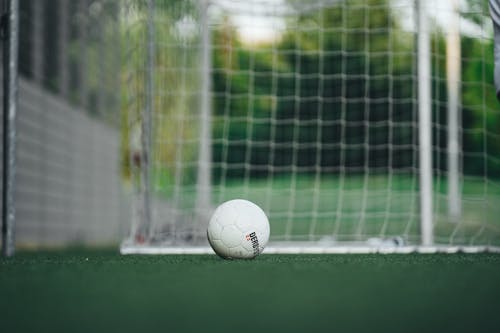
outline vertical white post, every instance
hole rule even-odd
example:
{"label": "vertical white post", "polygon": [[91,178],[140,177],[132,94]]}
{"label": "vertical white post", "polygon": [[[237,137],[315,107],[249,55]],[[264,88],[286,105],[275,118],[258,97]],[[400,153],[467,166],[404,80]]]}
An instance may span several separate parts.
{"label": "vertical white post", "polygon": [[4,256],[13,256],[15,249],[14,227],[15,221],[15,197],[14,199],[16,162],[15,154],[16,148],[16,124],[17,106],[18,84],[17,80],[18,60],[19,7],[18,0],[5,1],[4,15],[6,19],[3,22],[2,27],[4,39],[3,50],[3,125],[3,175],[2,202],[3,206],[2,215],[2,252]]}
{"label": "vertical white post", "polygon": [[461,62],[461,51],[459,25],[459,0],[451,0],[452,7],[448,25],[448,31],[446,43],[447,74],[448,96],[448,213],[450,221],[455,222],[459,221],[461,213],[461,199],[459,181],[459,153],[460,149],[459,132],[460,112],[459,114],[460,100]]}
{"label": "vertical white post", "polygon": [[210,209],[211,193],[211,157],[212,159],[211,138],[212,127],[211,124],[211,101],[210,97],[211,85],[211,46],[209,20],[208,14],[209,4],[209,0],[201,0],[199,9],[200,11],[202,43],[201,54],[201,90],[200,113],[200,136],[197,179],[197,190],[196,213],[200,223],[206,216]]}
{"label": "vertical white post", "polygon": [[151,230],[151,213],[150,194],[151,188],[150,179],[152,139],[152,119],[154,104],[154,47],[155,49],[154,41],[155,36],[154,25],[154,4],[153,0],[147,1],[147,43],[145,83],[145,104],[141,116],[141,153],[140,176],[140,193],[141,197],[140,218],[138,229],[135,234],[136,242],[142,243],[149,239]]}
{"label": "vertical white post", "polygon": [[419,136],[420,200],[421,238],[421,245],[428,246],[433,244],[433,211],[432,202],[433,198],[432,177],[432,140],[431,75],[429,23],[426,6],[427,0],[417,0],[418,32],[418,88]]}

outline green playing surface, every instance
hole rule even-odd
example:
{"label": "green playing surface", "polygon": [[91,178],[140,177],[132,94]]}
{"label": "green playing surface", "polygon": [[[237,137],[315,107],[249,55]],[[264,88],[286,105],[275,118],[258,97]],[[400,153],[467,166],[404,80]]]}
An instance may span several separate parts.
{"label": "green playing surface", "polygon": [[73,250],[37,253],[23,252],[12,259],[0,259],[0,332],[308,332],[498,332],[500,328],[500,255],[487,254],[369,255],[263,255],[252,261],[226,261],[213,256],[121,256],[112,251]]}

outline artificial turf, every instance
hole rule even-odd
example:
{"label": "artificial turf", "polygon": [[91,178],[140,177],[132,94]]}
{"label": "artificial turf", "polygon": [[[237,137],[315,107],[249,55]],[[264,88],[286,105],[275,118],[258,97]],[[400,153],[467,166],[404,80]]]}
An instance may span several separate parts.
{"label": "artificial turf", "polygon": [[73,250],[74,251],[32,252],[20,253],[12,259],[0,259],[0,332],[298,332],[500,332],[500,255],[488,254],[332,255],[263,255],[254,260],[227,261],[214,256],[121,256],[113,251]]}

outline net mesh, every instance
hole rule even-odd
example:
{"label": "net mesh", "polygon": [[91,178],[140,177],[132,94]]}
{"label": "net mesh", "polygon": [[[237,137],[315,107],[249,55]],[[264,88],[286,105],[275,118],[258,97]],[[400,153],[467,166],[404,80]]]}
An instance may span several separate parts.
{"label": "net mesh", "polygon": [[[351,242],[419,244],[420,240],[417,44],[416,12],[413,1],[366,0],[352,1],[253,1],[215,0],[210,2],[159,1],[127,3],[122,26],[128,33],[125,73],[127,85],[125,138],[129,148],[126,152],[124,169],[135,190],[134,215],[131,243],[168,245],[205,244],[205,230],[212,208],[225,201],[236,198],[248,199],[262,207],[270,219],[272,242],[301,241],[325,245]],[[499,245],[500,226],[496,217],[500,211],[500,139],[500,116],[493,86],[493,40],[488,8],[482,1],[468,1],[456,9],[452,2],[425,2],[431,24],[432,96],[433,213],[435,242],[449,245]],[[450,114],[450,73],[445,70],[453,58],[458,66],[450,72],[458,75],[458,111]],[[458,124],[458,152],[449,154],[450,117],[456,117]],[[458,37],[459,54],[453,53],[447,39],[452,34]],[[458,162],[458,173],[450,172],[451,161]],[[459,206],[459,211],[449,212],[452,205]],[[209,102],[204,104],[204,94],[208,94]],[[209,58],[209,68],[202,67]]]}

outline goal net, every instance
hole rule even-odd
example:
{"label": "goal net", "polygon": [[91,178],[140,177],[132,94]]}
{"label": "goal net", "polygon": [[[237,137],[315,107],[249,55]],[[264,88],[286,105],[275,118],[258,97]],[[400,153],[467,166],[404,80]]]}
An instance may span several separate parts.
{"label": "goal net", "polygon": [[258,204],[268,215],[271,227],[271,241],[267,252],[307,251],[311,252],[360,251],[495,250],[500,243],[500,114],[493,84],[493,30],[486,1],[334,0],[301,1],[293,0],[245,0],[161,1],[133,1],[124,5],[122,26],[126,33],[125,84],[123,140],[123,172],[133,191],[133,223],[129,237],[122,245],[122,253],[207,252],[206,227],[215,207],[228,199],[243,198]]}

